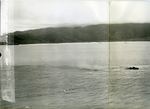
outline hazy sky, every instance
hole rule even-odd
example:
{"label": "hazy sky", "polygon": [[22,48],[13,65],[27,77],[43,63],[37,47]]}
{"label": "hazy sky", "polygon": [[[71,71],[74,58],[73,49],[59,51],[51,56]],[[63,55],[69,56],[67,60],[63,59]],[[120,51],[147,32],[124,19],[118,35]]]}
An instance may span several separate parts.
{"label": "hazy sky", "polygon": [[124,1],[122,0],[118,1],[120,0],[111,2],[110,13],[110,22],[113,22],[111,23],[115,22],[120,23],[125,22],[123,23],[134,22],[141,23],[146,22],[150,22],[150,0],[128,0],[130,1],[124,0]]}
{"label": "hazy sky", "polygon": [[132,0],[126,1],[128,0],[114,0],[112,1],[110,7],[108,0],[9,0],[9,5],[8,3],[9,8],[8,19],[8,27],[9,27],[8,31],[16,31],[47,27],[63,25],[75,25],[88,24],[92,24],[109,23],[109,21],[112,23],[117,23],[138,22],[150,22],[150,1],[148,0],[143,1],[145,0],[138,1]]}

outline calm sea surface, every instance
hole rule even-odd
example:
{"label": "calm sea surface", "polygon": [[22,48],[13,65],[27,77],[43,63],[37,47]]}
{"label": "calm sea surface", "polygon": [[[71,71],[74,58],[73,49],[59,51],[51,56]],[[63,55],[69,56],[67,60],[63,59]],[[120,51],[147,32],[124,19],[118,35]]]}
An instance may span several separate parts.
{"label": "calm sea surface", "polygon": [[[110,42],[112,43],[104,42],[98,43],[77,43],[55,44],[48,44],[22,45],[10,46],[7,48],[11,55],[9,64],[14,65],[15,79],[16,84],[15,88],[16,92],[16,103],[11,103],[0,101],[0,109],[150,109],[150,42]],[[125,68],[131,66],[135,66],[139,67],[139,70],[128,70]],[[4,46],[0,46],[0,51],[4,53]],[[7,56],[3,56],[1,60],[1,65],[4,61],[3,57],[4,58],[8,57],[8,53]]]}

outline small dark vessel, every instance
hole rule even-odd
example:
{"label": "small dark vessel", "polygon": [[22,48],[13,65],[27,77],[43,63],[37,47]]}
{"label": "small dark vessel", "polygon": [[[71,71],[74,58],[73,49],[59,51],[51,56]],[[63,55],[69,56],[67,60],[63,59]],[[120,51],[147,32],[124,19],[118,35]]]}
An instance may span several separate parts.
{"label": "small dark vessel", "polygon": [[137,67],[128,67],[125,69],[132,70],[139,70],[139,68]]}

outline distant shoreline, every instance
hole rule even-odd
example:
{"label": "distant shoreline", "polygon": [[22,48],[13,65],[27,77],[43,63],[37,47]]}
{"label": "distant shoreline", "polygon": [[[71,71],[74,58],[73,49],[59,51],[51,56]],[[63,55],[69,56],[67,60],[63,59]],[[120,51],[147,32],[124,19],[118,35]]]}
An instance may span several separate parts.
{"label": "distant shoreline", "polygon": [[[118,43],[121,42],[125,43],[128,42],[126,43],[130,42],[134,42],[132,43],[137,42],[150,42],[150,41],[103,41],[99,42],[72,42],[58,43],[39,43],[25,44],[14,44],[17,45],[47,45],[51,44],[52,45],[65,44],[82,44],[80,43],[86,44],[90,43],[90,44],[94,43],[98,44],[99,43],[103,43],[108,42],[109,43],[114,42]],[[13,47],[13,44],[0,44],[1,45],[12,45]]]}
{"label": "distant shoreline", "polygon": [[108,42],[127,41],[150,41],[150,23],[128,23],[126,24],[105,24],[91,25],[85,26],[67,27],[62,27],[54,28],[50,27],[48,28],[38,29],[26,31],[17,31],[13,33],[9,33],[8,36],[8,44],[11,45],[28,44],[47,43],[78,43],[83,42],[81,43],[96,42]]}

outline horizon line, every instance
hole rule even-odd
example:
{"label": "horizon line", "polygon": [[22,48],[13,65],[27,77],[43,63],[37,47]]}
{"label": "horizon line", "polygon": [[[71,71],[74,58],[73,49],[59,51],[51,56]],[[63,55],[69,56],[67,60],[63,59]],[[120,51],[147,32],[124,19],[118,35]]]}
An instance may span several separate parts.
{"label": "horizon line", "polygon": [[[78,27],[84,27],[98,25],[113,25],[117,24],[115,25],[119,24],[117,25],[122,24],[150,24],[150,22],[124,22],[122,23],[119,22],[115,23],[100,23],[86,24],[66,24],[64,25],[50,26],[38,28],[35,28],[23,30],[17,30],[6,33],[3,33],[1,36],[5,34],[8,34],[16,32],[22,32],[36,30],[40,29],[53,28],[66,28],[73,27],[71,28]],[[2,31],[1,32],[2,34]]]}

